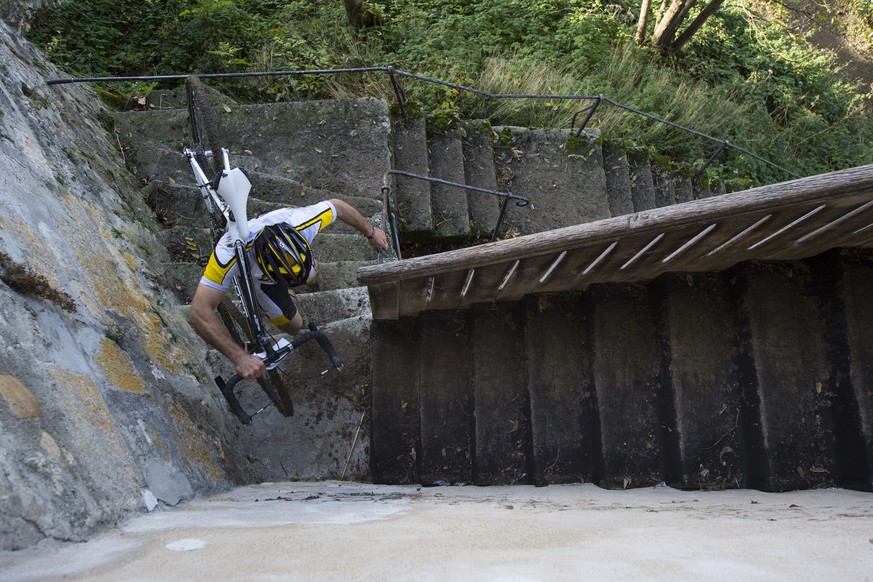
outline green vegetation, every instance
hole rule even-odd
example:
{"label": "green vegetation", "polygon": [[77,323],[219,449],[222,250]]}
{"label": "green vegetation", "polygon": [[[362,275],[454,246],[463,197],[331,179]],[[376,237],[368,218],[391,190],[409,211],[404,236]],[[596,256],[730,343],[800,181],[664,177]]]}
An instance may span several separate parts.
{"label": "green vegetation", "polygon": [[[663,58],[651,48],[634,44],[640,0],[500,0],[370,0],[366,3],[381,24],[357,29],[349,25],[343,2],[298,0],[94,0],[64,4],[38,12],[29,34],[55,62],[74,75],[105,76],[350,68],[392,65],[397,69],[494,93],[603,96],[720,140],[727,140],[797,174],[807,175],[870,163],[873,158],[873,98],[869,89],[843,75],[832,59],[789,30],[783,5],[731,0],[710,17],[677,57]],[[568,128],[572,116],[593,102],[554,98],[495,100],[447,86],[400,78],[412,102],[440,126],[459,116],[488,119],[494,124]],[[219,81],[220,89],[244,100],[278,100],[377,95],[393,102],[395,94],[385,73],[350,74],[277,76]],[[677,162],[700,166],[720,145],[604,103],[597,108],[589,125],[601,129],[604,138],[634,151],[656,153]],[[755,185],[787,179],[786,173],[729,149],[717,159],[717,175]],[[873,4],[868,0],[841,0],[852,17],[841,30],[863,44],[873,25]],[[149,90],[154,86],[127,85],[113,89],[130,97]]]}

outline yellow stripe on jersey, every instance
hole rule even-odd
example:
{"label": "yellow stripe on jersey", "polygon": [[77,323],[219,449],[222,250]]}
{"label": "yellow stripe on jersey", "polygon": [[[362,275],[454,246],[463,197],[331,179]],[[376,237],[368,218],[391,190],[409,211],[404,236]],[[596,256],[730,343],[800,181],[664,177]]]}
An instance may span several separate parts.
{"label": "yellow stripe on jersey", "polygon": [[299,231],[301,231],[318,222],[319,223],[319,231],[323,230],[327,226],[331,224],[336,219],[329,207],[328,209],[309,220],[293,227]]}
{"label": "yellow stripe on jersey", "polygon": [[224,287],[225,285],[224,281],[228,273],[235,264],[237,260],[235,254],[231,259],[227,265],[221,265],[217,259],[215,254],[213,251],[209,259],[203,275],[208,280],[220,286]]}

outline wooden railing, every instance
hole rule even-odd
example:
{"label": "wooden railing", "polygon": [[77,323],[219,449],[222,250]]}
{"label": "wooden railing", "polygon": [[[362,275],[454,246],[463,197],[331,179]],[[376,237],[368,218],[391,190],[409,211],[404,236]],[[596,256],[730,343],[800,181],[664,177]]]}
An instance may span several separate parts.
{"label": "wooden railing", "polygon": [[484,245],[386,264],[361,267],[357,272],[359,281],[368,287],[374,319],[394,319],[428,310],[467,308],[476,303],[518,300],[526,294],[583,290],[592,283],[643,281],[652,279],[665,272],[720,271],[746,260],[793,260],[810,257],[835,247],[861,247],[873,244],[873,164],[734,193],[490,243]]}

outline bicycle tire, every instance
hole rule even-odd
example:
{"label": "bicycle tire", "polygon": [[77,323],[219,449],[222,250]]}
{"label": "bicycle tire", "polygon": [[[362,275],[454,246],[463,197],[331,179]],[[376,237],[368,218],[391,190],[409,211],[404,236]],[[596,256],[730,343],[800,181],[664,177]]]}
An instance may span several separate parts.
{"label": "bicycle tire", "polygon": [[[257,383],[279,412],[286,417],[292,416],[294,411],[293,401],[277,369],[267,370],[267,374],[257,379]],[[224,299],[217,309],[219,316],[234,341],[248,350],[252,342],[249,341],[250,336],[244,314],[228,299]]]}
{"label": "bicycle tire", "polygon": [[[191,75],[186,79],[186,93],[191,134],[194,143],[192,150],[199,166],[208,172],[210,161],[206,154],[207,147],[212,151],[211,165],[214,173],[213,178],[219,176],[223,169],[223,155],[216,128],[203,84],[198,77]],[[218,242],[227,225],[227,221],[221,212],[211,204],[205,203],[210,216],[211,228],[214,245]]]}

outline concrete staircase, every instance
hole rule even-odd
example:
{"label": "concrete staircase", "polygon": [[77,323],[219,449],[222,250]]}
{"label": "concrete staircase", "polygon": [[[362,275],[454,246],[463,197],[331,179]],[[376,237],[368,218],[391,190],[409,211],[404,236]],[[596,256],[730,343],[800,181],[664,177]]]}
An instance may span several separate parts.
{"label": "concrete staircase", "polygon": [[492,484],[592,482],[609,489],[662,484],[691,489],[755,488],[770,491],[838,486],[870,489],[873,460],[873,372],[870,365],[873,313],[866,298],[873,280],[873,252],[835,250],[810,260],[786,262],[750,262],[721,273],[667,274],[650,283],[599,284],[582,293],[531,295],[520,301],[478,305],[466,310],[427,311],[417,317],[374,321],[372,330],[373,410],[371,445],[372,479],[378,483],[453,483]]}
{"label": "concrete staircase", "polygon": [[[438,303],[414,316],[372,321],[369,356],[360,352],[360,318],[369,318],[369,298],[355,276],[358,267],[375,262],[355,235],[340,225],[315,239],[322,275],[317,292],[297,296],[305,314],[316,323],[355,321],[338,339],[353,354],[354,368],[371,381],[348,399],[365,408],[362,439],[369,439],[368,458],[356,458],[356,478],[381,482],[498,484],[591,481],[609,489],[661,484],[690,488],[752,487],[770,491],[839,485],[870,489],[873,460],[873,372],[869,365],[873,314],[863,299],[873,283],[873,257],[864,251],[832,251],[810,260],[745,262],[726,271],[660,274],[640,283],[597,283],[584,292],[533,293],[499,302],[486,301],[462,310]],[[526,196],[530,206],[508,205],[500,236],[510,238],[660,208],[721,193],[694,189],[689,181],[597,141],[597,132],[589,129],[578,138],[566,131],[497,127],[471,120],[450,131],[434,132],[423,119],[391,120],[386,103],[372,100],[242,106],[218,95],[221,131],[233,160],[248,171],[253,181],[252,213],[334,197],[346,199],[382,226],[382,176],[391,169]],[[178,292],[191,294],[203,268],[191,259],[209,250],[207,224],[180,148],[187,143],[186,115],[176,93],[159,94],[158,109],[119,115],[120,136],[128,159],[146,184],[152,206],[168,224],[164,239],[177,260],[167,269]],[[390,193],[403,243],[464,245],[491,236],[501,208],[499,197],[393,174]],[[279,428],[300,442],[299,435],[278,417],[264,431],[264,465],[288,466],[276,447]],[[321,473],[294,473],[295,478],[337,477],[335,468]],[[349,410],[349,424],[358,425],[361,410]],[[319,417],[326,402],[312,405],[312,418]],[[340,378],[332,389],[349,391]],[[308,452],[297,450],[301,467]]]}

